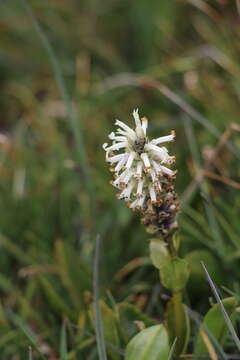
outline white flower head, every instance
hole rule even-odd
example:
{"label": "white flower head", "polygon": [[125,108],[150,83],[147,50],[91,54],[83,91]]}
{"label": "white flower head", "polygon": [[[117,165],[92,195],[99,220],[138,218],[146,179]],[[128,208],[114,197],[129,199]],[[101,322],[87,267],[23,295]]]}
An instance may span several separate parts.
{"label": "white flower head", "polygon": [[115,132],[109,133],[109,139],[113,142],[110,146],[106,143],[103,144],[103,148],[106,152],[106,161],[110,164],[111,169],[114,173],[114,179],[111,184],[122,191],[117,195],[119,199],[123,199],[127,201],[130,208],[134,209],[151,211],[153,205],[157,205],[161,203],[162,182],[174,177],[176,171],[171,170],[170,166],[175,160],[175,156],[169,156],[167,148],[159,145],[164,143],[171,142],[175,139],[175,131],[172,131],[170,135],[160,137],[150,141],[147,136],[147,131],[148,121],[146,117],[140,118],[138,112],[138,108],[132,112],[136,126],[134,130],[118,119],[115,123],[118,127]]}

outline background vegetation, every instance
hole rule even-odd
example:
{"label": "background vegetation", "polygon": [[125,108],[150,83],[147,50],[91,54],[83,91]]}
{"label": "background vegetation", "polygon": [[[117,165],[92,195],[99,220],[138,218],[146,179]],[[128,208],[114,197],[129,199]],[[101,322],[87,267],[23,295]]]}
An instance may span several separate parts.
{"label": "background vegetation", "polygon": [[[133,321],[139,318],[150,324],[162,320],[167,293],[159,284],[158,275],[148,260],[148,237],[138,219],[124,204],[115,198],[115,190],[109,185],[110,175],[104,157],[102,146],[112,129],[116,117],[132,125],[131,111],[138,106],[141,114],[150,118],[150,132],[153,137],[168,134],[171,129],[176,129],[177,139],[169,151],[176,154],[178,173],[176,187],[183,202],[180,218],[181,254],[188,257],[192,267],[192,272],[185,301],[192,310],[204,315],[209,307],[210,290],[199,262],[204,261],[214,281],[220,286],[224,286],[223,295],[233,292],[239,299],[240,232],[239,161],[240,157],[239,116],[240,86],[240,19],[235,0],[124,1],[33,0],[28,3],[20,0],[0,1],[0,111],[1,115],[0,152],[1,195],[0,208],[0,293],[0,359],[24,359],[28,357],[55,359],[97,359],[94,328],[91,314],[93,285],[92,272],[96,234],[100,234],[102,239],[100,274],[100,286],[104,319],[108,323],[109,333],[105,334],[110,359],[119,359],[128,340],[138,329]],[[33,354],[27,348],[32,342]],[[219,151],[213,155],[220,141]],[[230,342],[226,348],[233,351]],[[68,356],[65,348],[66,333]],[[35,345],[44,356],[34,349]],[[198,172],[205,167],[207,172]]]}

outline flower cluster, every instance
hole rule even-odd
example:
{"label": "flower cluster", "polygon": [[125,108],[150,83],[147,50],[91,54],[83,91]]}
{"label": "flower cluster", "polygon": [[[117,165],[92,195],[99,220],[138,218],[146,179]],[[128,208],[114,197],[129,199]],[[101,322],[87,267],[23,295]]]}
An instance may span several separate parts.
{"label": "flower cluster", "polygon": [[173,130],[170,135],[160,137],[150,141],[147,136],[148,121],[146,117],[140,118],[137,110],[133,110],[133,115],[136,126],[134,130],[121,121],[117,120],[114,124],[118,126],[117,130],[109,135],[109,139],[113,142],[110,146],[107,143],[103,144],[103,148],[106,152],[106,160],[110,165],[110,169],[114,174],[114,178],[110,183],[120,191],[117,198],[126,200],[130,208],[144,212],[144,214],[155,214],[156,207],[160,207],[164,199],[169,196],[166,191],[166,183],[173,179],[176,172],[170,169],[175,160],[175,156],[170,156],[166,147],[160,145],[164,143],[171,142],[175,139],[175,133]]}

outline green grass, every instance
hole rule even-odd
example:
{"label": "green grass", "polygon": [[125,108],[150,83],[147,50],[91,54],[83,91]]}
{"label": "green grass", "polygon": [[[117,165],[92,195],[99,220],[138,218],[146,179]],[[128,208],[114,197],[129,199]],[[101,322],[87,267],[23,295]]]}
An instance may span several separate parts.
{"label": "green grass", "polygon": [[[150,325],[162,319],[166,293],[162,287],[156,295],[159,284],[158,275],[150,264],[143,260],[148,256],[148,237],[137,216],[115,198],[115,189],[109,185],[111,175],[104,160],[102,145],[113,128],[115,117],[132,124],[131,111],[136,107],[150,119],[150,136],[168,134],[171,129],[176,129],[177,138],[170,148],[171,153],[176,153],[178,173],[176,184],[179,195],[186,194],[198,168],[205,165],[207,156],[216,146],[222,133],[233,123],[239,123],[240,67],[239,16],[235,2],[211,1],[106,1],[102,2],[69,0],[37,1],[10,0],[0,2],[0,82],[1,86],[0,107],[1,112],[0,145],[1,200],[0,205],[0,293],[0,352],[2,360],[54,358],[91,360],[102,359],[98,354],[99,336],[102,351],[101,325],[112,330],[106,333],[104,338],[108,359],[120,360],[128,341],[139,330],[133,321],[138,318]],[[219,286],[223,286],[239,297],[240,232],[239,227],[240,202],[239,189],[209,178],[205,178],[183,205],[180,217],[181,256],[188,256],[195,261],[185,300],[193,311],[204,315],[209,308],[210,290],[200,263],[204,262],[214,282]],[[211,168],[212,172],[239,182],[240,132],[234,131],[220,152],[218,159]],[[98,332],[95,334],[93,271],[95,240],[98,233],[101,237],[101,252],[95,301],[99,305]],[[142,76],[159,81],[156,86],[148,87],[139,82]],[[225,353],[237,354],[235,345],[229,339]],[[125,272],[121,278],[116,276],[123,267]]]}

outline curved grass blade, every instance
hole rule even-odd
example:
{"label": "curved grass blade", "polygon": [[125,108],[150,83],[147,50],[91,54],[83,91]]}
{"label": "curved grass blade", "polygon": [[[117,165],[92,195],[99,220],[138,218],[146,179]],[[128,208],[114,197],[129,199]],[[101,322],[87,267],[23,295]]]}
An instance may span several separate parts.
{"label": "curved grass blade", "polygon": [[202,265],[206,275],[208,281],[216,300],[217,301],[222,312],[227,325],[230,332],[235,343],[239,350],[240,352],[240,339],[239,339],[237,334],[227,313],[226,311],[219,295],[213,281],[212,280],[203,262],[201,262]]}
{"label": "curved grass blade", "polygon": [[177,336],[174,340],[172,345],[168,356],[168,360],[172,360],[173,355],[175,350],[175,348],[177,341]]}
{"label": "curved grass blade", "polygon": [[[222,360],[228,360],[228,358],[221,346],[215,337],[209,330],[207,326],[201,321],[199,319],[196,313],[188,307],[187,306],[188,313],[191,319],[193,319],[197,325],[205,331],[208,337],[211,341],[217,351],[218,354]],[[197,357],[200,357],[200,355],[197,355]]]}
{"label": "curved grass blade", "polygon": [[97,346],[99,358],[101,360],[107,360],[106,349],[106,348],[102,323],[100,306],[99,301],[99,270],[100,248],[100,235],[97,235],[96,239],[95,254],[94,259],[93,280],[93,288],[94,300],[95,320],[96,334]]}
{"label": "curved grass blade", "polygon": [[75,112],[72,107],[71,100],[67,90],[62,71],[56,54],[45,33],[43,29],[36,18],[30,5],[26,0],[20,0],[22,3],[32,22],[33,26],[41,41],[43,46],[48,54],[50,62],[52,66],[54,76],[64,102],[69,118],[72,131],[76,146],[77,158],[79,162],[83,172],[85,180],[85,184],[91,195],[92,188],[91,190],[91,184],[89,180],[89,170],[83,137],[81,132],[79,128],[79,122]]}
{"label": "curved grass blade", "polygon": [[30,345],[29,347],[29,360],[33,360],[32,352],[32,348]]}
{"label": "curved grass blade", "polygon": [[9,315],[14,324],[20,329],[29,341],[33,348],[37,351],[39,355],[42,360],[47,360],[47,359],[38,348],[38,344],[37,339],[35,335],[32,331],[22,320],[19,316],[11,312],[9,312]]}
{"label": "curved grass blade", "polygon": [[61,330],[60,347],[60,360],[67,360],[67,345],[66,328],[66,324],[64,320],[62,326]]}

